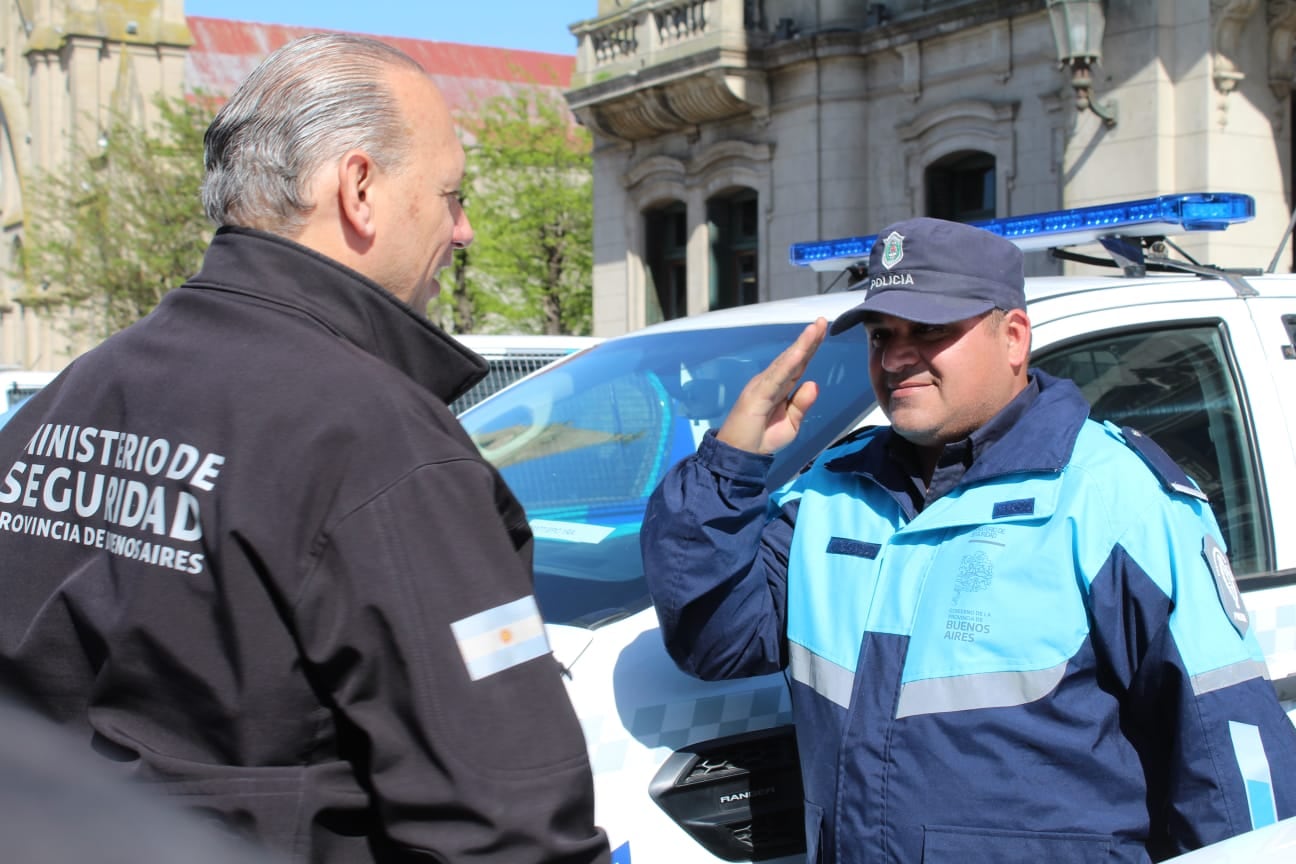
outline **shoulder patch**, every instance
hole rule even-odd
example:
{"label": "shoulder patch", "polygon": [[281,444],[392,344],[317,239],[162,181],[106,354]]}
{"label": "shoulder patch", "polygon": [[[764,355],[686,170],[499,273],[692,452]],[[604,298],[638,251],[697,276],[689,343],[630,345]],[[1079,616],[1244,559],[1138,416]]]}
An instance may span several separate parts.
{"label": "shoulder patch", "polygon": [[1187,495],[1207,502],[1208,497],[1203,493],[1176,462],[1158,445],[1150,438],[1132,427],[1126,426],[1119,429],[1121,440],[1139,455],[1161,482],[1167,491]]}
{"label": "shoulder patch", "polygon": [[451,623],[451,630],[472,680],[477,681],[551,652],[535,596],[529,595],[520,599],[491,608]]}
{"label": "shoulder patch", "polygon": [[1202,553],[1215,580],[1219,599],[1230,621],[1240,636],[1245,637],[1249,624],[1249,619],[1230,563],[1224,551],[1211,535],[1204,537]]}

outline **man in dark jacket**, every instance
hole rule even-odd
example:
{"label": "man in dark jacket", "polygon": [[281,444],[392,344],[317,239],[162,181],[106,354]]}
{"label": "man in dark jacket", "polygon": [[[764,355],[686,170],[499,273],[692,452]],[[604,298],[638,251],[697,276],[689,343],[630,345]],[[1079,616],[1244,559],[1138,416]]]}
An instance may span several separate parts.
{"label": "man in dark jacket", "polygon": [[197,276],[167,296],[152,314],[74,362],[0,432],[0,678],[40,712],[143,782],[300,861],[604,862],[610,859],[605,835],[593,825],[592,781],[584,743],[531,593],[531,534],[523,509],[445,407],[486,373],[485,363],[425,320],[426,303],[438,292],[437,273],[474,236],[460,199],[465,157],[443,97],[415,61],[376,40],[333,34],[307,37],[278,50],[248,77],[207,130],[204,205],[219,228]]}

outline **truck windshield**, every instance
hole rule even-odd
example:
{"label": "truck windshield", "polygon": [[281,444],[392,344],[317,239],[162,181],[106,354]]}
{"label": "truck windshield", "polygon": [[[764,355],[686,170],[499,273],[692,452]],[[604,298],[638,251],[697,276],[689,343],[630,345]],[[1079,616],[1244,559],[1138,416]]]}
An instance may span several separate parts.
{"label": "truck windshield", "polygon": [[[707,430],[720,424],[747,381],[797,338],[805,323],[788,323],[643,334],[614,339],[557,362],[530,379],[481,402],[459,418],[485,457],[496,465],[527,511],[535,537],[536,597],[547,622],[594,627],[649,606],[639,548],[639,532],[646,501],[668,468],[692,452]],[[784,483],[838,436],[850,430],[872,406],[863,327],[824,341],[805,377],[818,383],[821,392],[795,443],[777,455],[769,485]]]}

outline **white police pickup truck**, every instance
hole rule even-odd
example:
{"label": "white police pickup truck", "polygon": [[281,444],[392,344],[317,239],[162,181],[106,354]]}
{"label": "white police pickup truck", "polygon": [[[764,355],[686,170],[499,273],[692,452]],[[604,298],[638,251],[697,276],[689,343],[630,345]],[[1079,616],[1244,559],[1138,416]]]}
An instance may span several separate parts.
{"label": "white police pickup truck", "polygon": [[[643,579],[638,536],[646,500],[668,467],[694,449],[705,430],[721,422],[741,387],[819,315],[831,320],[860,301],[848,291],[713,312],[648,327],[568,357],[463,413],[460,420],[526,506],[536,538],[536,594],[586,735],[595,778],[599,822],[609,831],[618,862],[804,861],[802,801],[786,682],[778,675],[723,682],[701,682],[681,674],[665,654]],[[1161,237],[1189,230],[1218,230],[1254,215],[1248,196],[1209,194],[1174,196],[980,223],[1025,245],[1064,246],[1099,237],[1123,265],[1125,275],[1032,278],[1026,284],[1036,366],[1077,381],[1096,417],[1143,430],[1174,457],[1210,497],[1275,687],[1296,720],[1296,354],[1296,274],[1230,272],[1164,258]],[[825,341],[807,373],[821,393],[795,444],[778,455],[771,484],[782,483],[836,438],[860,426],[885,422],[869,392],[863,327]],[[793,263],[842,270],[866,260],[873,237],[795,245]],[[1261,842],[1286,843],[1296,834],[1296,820],[1271,828]],[[1192,864],[1222,863],[1204,856]]]}

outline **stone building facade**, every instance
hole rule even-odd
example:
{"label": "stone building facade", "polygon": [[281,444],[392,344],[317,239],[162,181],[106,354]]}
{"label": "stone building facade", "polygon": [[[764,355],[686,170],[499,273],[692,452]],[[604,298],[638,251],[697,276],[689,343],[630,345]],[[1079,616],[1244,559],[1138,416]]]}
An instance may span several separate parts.
{"label": "stone building facade", "polygon": [[3,0],[0,4],[0,220],[0,365],[34,369],[59,369],[78,349],[50,321],[27,310],[16,300],[21,288],[13,275],[22,242],[25,187],[35,172],[61,170],[76,150],[89,150],[107,127],[114,111],[149,122],[155,119],[154,93],[182,93],[186,50],[193,41],[183,14],[183,0],[146,0],[111,2],[84,0]]}
{"label": "stone building facade", "polygon": [[[1274,256],[1288,221],[1292,196],[1292,48],[1296,3],[1285,0],[1109,0],[1087,4],[1039,0],[599,0],[596,17],[570,26],[578,41],[577,67],[567,101],[595,136],[595,334],[611,336],[657,320],[709,309],[827,290],[833,278],[789,265],[788,246],[798,241],[874,233],[890,222],[919,213],[967,220],[1183,192],[1231,191],[1255,196],[1257,220],[1221,234],[1190,235],[1175,241],[1199,261],[1264,267]],[[1061,69],[1049,5],[1092,6],[1104,23],[1099,62],[1092,67],[1091,111],[1081,104],[1070,67]],[[1060,273],[1063,265],[1041,253],[1027,255],[1030,273]],[[1291,269],[1290,243],[1279,269]]]}
{"label": "stone building facade", "polygon": [[[186,16],[183,0],[0,0],[0,244],[0,366],[56,371],[89,345],[72,343],[58,323],[22,307],[20,286],[13,275],[24,230],[24,187],[36,171],[60,171],[74,154],[94,146],[115,113],[146,124],[156,120],[155,96],[173,97],[199,91],[219,97],[230,92],[271,51],[312,28]],[[558,97],[569,85],[574,69],[574,56],[474,46],[382,36],[418,61],[443,91],[452,112],[470,111],[491,97],[511,94],[520,88],[546,90]]]}

